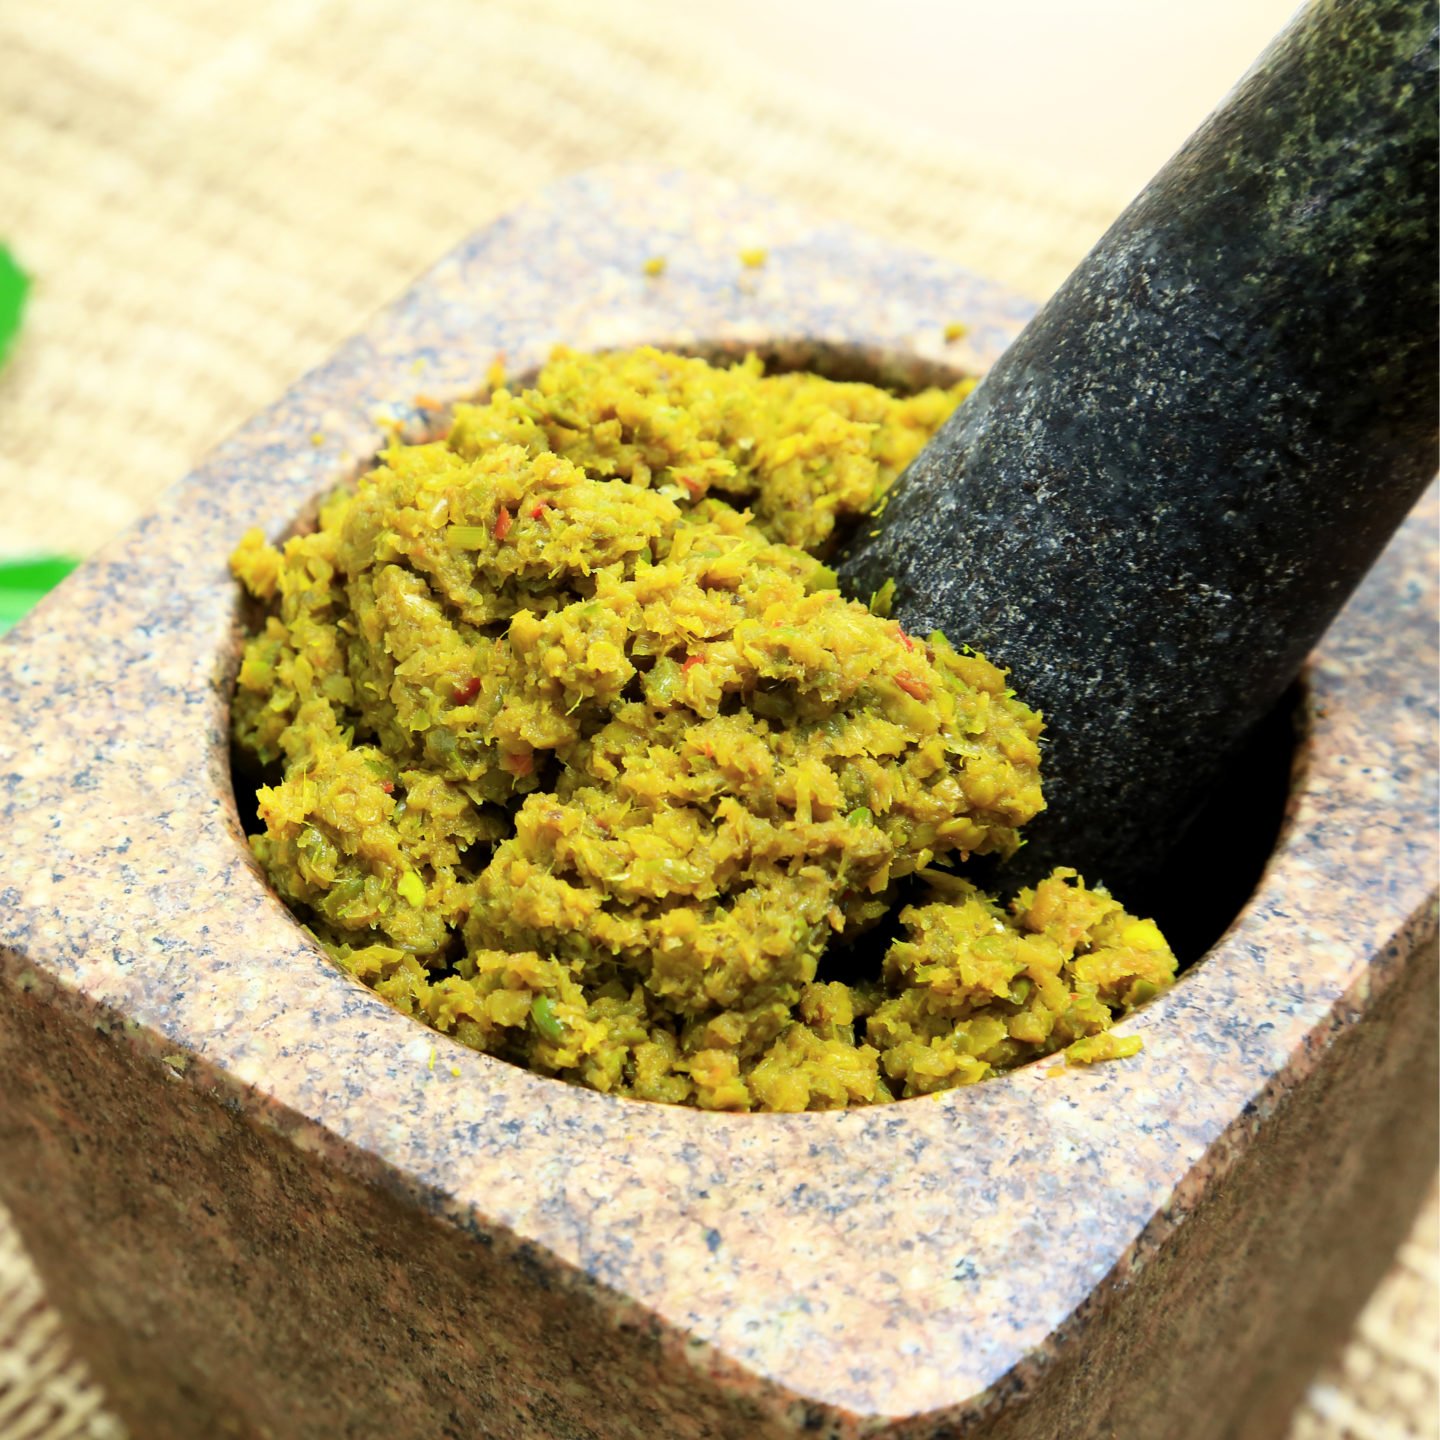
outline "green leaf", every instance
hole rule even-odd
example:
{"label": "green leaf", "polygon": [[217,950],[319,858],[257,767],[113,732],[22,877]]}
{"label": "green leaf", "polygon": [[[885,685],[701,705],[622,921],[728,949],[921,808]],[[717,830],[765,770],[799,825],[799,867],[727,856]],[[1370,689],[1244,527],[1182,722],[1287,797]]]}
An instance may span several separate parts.
{"label": "green leaf", "polygon": [[16,262],[8,249],[0,244],[0,363],[4,362],[14,337],[19,328],[30,283],[29,278]]}
{"label": "green leaf", "polygon": [[4,633],[25,614],[47,593],[76,568],[78,561],[63,557],[50,556],[0,563],[0,634]]}

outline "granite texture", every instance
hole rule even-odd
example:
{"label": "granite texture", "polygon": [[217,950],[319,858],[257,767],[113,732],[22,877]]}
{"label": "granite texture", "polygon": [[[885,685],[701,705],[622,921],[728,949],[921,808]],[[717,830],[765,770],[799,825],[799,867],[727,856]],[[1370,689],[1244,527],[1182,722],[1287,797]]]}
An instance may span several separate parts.
{"label": "granite texture", "polygon": [[1046,811],[1030,828],[1021,867],[1034,880],[1065,862],[1127,894],[1152,877],[1232,749],[1277,701],[1312,646],[1434,474],[1437,463],[1437,255],[1440,251],[1436,15],[1422,0],[1315,0],[1098,243],[890,497],[884,523],[841,568],[842,582],[867,595],[888,577],[897,584],[893,614],[912,631],[959,633],[1013,672],[1017,687],[1051,719]]}
{"label": "granite texture", "polygon": [[[422,1029],[333,967],[270,893],[244,845],[229,783],[225,715],[240,633],[226,554],[257,519],[277,536],[376,449],[383,414],[424,430],[431,406],[475,390],[498,351],[518,374],[560,340],[583,348],[643,341],[848,358],[912,377],[991,364],[1028,316],[1024,303],[967,274],[695,177],[615,170],[570,181],[462,247],[55,593],[0,649],[0,1173],[0,1184],[50,1289],[119,1409],[143,1436],[749,1439],[786,1436],[1168,1440],[1263,1436],[1387,1259],[1434,1166],[1434,502],[1404,528],[1307,669],[1306,732],[1282,837],[1259,892],[1210,955],[1125,1026],[1146,1040],[1135,1060],[1085,1070],[1039,1065],[975,1088],[863,1111],[803,1116],[717,1116],[603,1096],[525,1073]],[[742,269],[739,249],[767,246],[764,269]],[[943,326],[970,319],[964,343],[946,346]],[[669,259],[663,278],[641,274],[654,253]]]}

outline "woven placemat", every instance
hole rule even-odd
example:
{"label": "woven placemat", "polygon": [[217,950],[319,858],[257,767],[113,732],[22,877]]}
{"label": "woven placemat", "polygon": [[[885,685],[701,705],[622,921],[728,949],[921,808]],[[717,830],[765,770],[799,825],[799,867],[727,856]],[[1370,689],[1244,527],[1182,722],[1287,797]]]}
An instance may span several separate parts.
{"label": "woven placemat", "polygon": [[[0,385],[0,553],[90,550],[131,520],[211,446],[464,235],[560,175],[601,162],[638,158],[723,173],[951,259],[1042,298],[1063,278],[1128,199],[1041,173],[1013,174],[915,127],[877,129],[863,107],[775,64],[767,68],[726,40],[723,7],[682,7],[659,0],[411,0],[404,6],[301,0],[157,0],[134,6],[99,0],[9,0],[0,14],[0,231],[36,280],[24,334]],[[1291,1440],[1436,1438],[1437,1216],[1434,1199],[1335,1369],[1314,1386]],[[0,1211],[0,1440],[118,1435],[61,1335],[7,1217]]]}

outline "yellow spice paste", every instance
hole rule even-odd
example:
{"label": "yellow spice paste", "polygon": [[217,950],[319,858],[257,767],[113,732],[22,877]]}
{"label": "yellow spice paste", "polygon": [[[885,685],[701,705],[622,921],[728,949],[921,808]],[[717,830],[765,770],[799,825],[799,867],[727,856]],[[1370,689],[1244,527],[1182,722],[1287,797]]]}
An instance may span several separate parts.
{"label": "yellow spice paste", "polygon": [[[1176,961],[1157,928],[1063,869],[1005,906],[953,872],[971,856],[1012,853],[1041,804],[1039,717],[1011,693],[999,669],[936,633],[922,638],[838,591],[822,557],[883,495],[973,384],[904,396],[802,373],[767,375],[754,357],[729,368],[644,348],[600,357],[558,351],[530,388],[459,407],[443,441],[391,445],[371,472],[324,504],[317,528],[274,549],[254,530],[234,554],[235,572],[268,613],[244,651],[232,715],[236,746],[261,775],[254,851],[277,891],[341,965],[404,1012],[487,1053],[607,1092],[716,1109],[805,1110],[875,1102],[968,1084],[1058,1049],[1083,1062],[1139,1048],[1107,1033],[1114,1018],[1171,983]],[[864,979],[826,978],[836,956],[883,925],[894,934]]]}

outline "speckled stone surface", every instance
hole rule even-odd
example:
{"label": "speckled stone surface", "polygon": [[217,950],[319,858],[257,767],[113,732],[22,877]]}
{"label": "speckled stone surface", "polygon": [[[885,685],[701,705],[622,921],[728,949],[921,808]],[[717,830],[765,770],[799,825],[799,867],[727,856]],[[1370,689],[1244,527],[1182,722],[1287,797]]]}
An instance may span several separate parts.
{"label": "speckled stone surface", "polygon": [[839,570],[856,594],[895,581],[894,614],[910,631],[961,634],[1014,674],[1016,686],[1051,719],[1046,812],[1032,824],[1020,866],[1033,881],[1064,862],[1128,895],[1153,873],[1234,746],[1274,705],[1313,645],[1435,473],[1437,462],[1437,210],[1437,25],[1433,6],[1412,0],[1314,0],[1101,240],[890,496],[884,523]]}
{"label": "speckled stone surface", "polygon": [[[712,1116],[602,1096],[525,1073],[421,1029],[333,967],[271,895],[244,847],[229,786],[225,715],[239,632],[226,554],[257,519],[277,534],[376,449],[380,408],[414,421],[417,391],[441,403],[477,388],[497,351],[522,373],[559,340],[583,347],[650,341],[886,357],[900,373],[989,365],[1027,317],[1025,304],[964,273],[696,178],[622,171],[583,176],[475,237],[88,565],[0,648],[0,1192],[13,1210],[55,1299],[118,1406],[145,1437],[543,1437],[547,1440],[753,1440],[798,1435],[1014,1440],[1264,1440],[1399,1238],[1435,1162],[1434,505],[1406,526],[1308,669],[1307,732],[1283,836],[1260,891],[1213,953],[1126,1026],[1146,1040],[1139,1058],[1086,1071],[1037,1066],[973,1089],[848,1114]],[[964,345],[945,347],[941,327],[959,317],[973,322]],[[764,269],[742,270],[738,250],[767,246]],[[670,262],[659,280],[640,273],[651,254]]]}

